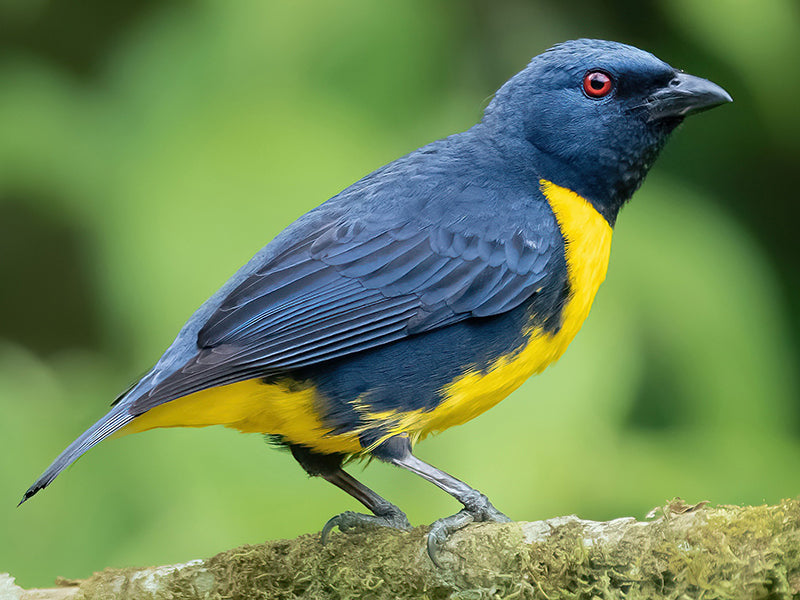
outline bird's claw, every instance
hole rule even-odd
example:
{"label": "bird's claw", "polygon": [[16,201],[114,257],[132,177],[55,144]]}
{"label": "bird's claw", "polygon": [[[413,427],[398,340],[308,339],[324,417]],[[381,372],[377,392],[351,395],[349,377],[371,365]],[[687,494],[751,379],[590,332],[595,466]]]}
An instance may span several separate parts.
{"label": "bird's claw", "polygon": [[344,533],[351,533],[379,527],[386,527],[401,530],[409,530],[411,526],[406,516],[403,512],[399,511],[381,515],[371,515],[347,511],[333,517],[324,525],[321,534],[321,541],[323,545],[327,543],[330,532],[337,527]]}
{"label": "bird's claw", "polygon": [[433,564],[441,569],[443,565],[438,559],[439,554],[450,535],[473,522],[489,522],[506,523],[512,520],[493,506],[485,496],[481,496],[480,500],[471,506],[463,509],[454,515],[437,520],[432,524],[427,537],[427,552]]}

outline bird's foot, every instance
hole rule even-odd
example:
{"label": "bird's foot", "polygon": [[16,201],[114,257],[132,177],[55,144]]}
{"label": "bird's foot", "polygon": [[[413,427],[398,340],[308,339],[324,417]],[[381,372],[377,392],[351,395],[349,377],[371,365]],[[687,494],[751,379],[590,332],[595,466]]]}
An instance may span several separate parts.
{"label": "bird's foot", "polygon": [[484,495],[480,494],[469,500],[464,509],[451,516],[440,519],[433,523],[427,537],[427,552],[432,562],[438,567],[442,567],[438,557],[445,543],[451,534],[474,522],[491,522],[504,523],[512,521],[507,516],[495,508]]}
{"label": "bird's foot", "polygon": [[358,532],[379,527],[386,527],[405,531],[412,528],[405,514],[394,506],[395,510],[379,515],[371,515],[347,511],[331,518],[324,526],[321,533],[321,540],[323,545],[327,543],[328,537],[331,531],[337,527],[344,533],[351,533]]}

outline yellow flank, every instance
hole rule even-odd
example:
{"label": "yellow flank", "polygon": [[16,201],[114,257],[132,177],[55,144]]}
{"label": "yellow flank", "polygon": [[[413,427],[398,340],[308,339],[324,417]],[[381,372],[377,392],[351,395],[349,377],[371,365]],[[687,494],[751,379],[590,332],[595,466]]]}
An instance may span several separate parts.
{"label": "yellow flank", "polygon": [[[334,434],[319,418],[317,389],[311,384],[287,379],[268,384],[256,379],[204,390],[160,405],[141,415],[120,431],[120,435],[162,427],[198,427],[222,425],[244,432],[268,433],[282,436],[287,441],[304,445],[323,453],[361,454],[393,435],[407,435],[414,442],[430,434],[468,421],[495,405],[523,383],[530,376],[541,371],[559,358],[577,333],[588,314],[596,293],[606,274],[612,234],[611,227],[589,202],[570,190],[542,179],[541,189],[553,209],[566,242],[566,258],[571,294],[563,310],[561,327],[554,335],[531,325],[525,333],[529,342],[520,350],[499,358],[485,371],[471,369],[442,389],[444,400],[432,410],[370,412],[367,399],[355,398],[351,404],[362,415],[362,427],[348,433]],[[369,448],[363,448],[359,442],[359,434],[378,425],[388,433]]]}
{"label": "yellow flank", "polygon": [[288,441],[307,445],[323,453],[356,453],[363,450],[355,434],[332,434],[330,429],[321,423],[316,408],[317,393],[314,386],[287,379],[274,384],[266,384],[257,378],[237,383],[203,390],[157,406],[138,417],[118,433],[124,435],[162,427],[203,427],[213,425],[222,425],[247,433],[257,432],[281,435]]}
{"label": "yellow flank", "polygon": [[610,254],[612,230],[609,224],[586,200],[570,190],[541,179],[540,186],[554,213],[566,242],[566,258],[571,294],[563,310],[561,327],[554,335],[531,326],[526,333],[529,342],[521,350],[499,358],[485,371],[470,369],[443,389],[444,400],[434,409],[405,412],[389,411],[364,415],[366,420],[391,424],[388,436],[395,434],[408,434],[414,442],[433,433],[468,421],[494,406],[518,387],[530,376],[543,370],[558,359],[578,332],[588,314],[598,288],[605,278]]}

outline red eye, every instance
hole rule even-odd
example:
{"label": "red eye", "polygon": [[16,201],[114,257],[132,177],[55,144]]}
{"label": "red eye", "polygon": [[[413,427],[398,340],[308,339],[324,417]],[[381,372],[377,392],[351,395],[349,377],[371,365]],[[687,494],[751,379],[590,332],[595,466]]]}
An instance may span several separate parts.
{"label": "red eye", "polygon": [[584,91],[589,97],[596,98],[601,98],[609,94],[613,87],[613,82],[610,76],[606,72],[595,70],[587,73],[583,80],[583,87]]}

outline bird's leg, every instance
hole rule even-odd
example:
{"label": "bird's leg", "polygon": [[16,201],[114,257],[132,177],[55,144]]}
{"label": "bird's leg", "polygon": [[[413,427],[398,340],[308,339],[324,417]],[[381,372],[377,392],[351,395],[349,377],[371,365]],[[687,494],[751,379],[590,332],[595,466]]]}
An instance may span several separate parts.
{"label": "bird's leg", "polygon": [[320,474],[323,478],[332,483],[355,498],[371,511],[373,515],[359,513],[347,511],[331,518],[324,526],[321,535],[322,544],[326,543],[329,532],[337,526],[343,532],[357,531],[372,527],[387,527],[406,530],[411,527],[406,515],[395,505],[389,502],[341,469],[335,472]]}
{"label": "bird's leg", "polygon": [[321,477],[348,493],[373,513],[372,515],[364,514],[348,511],[331,518],[324,526],[321,535],[321,541],[325,543],[331,530],[338,526],[342,532],[351,532],[373,527],[388,527],[405,530],[410,528],[410,524],[405,514],[396,506],[389,502],[347,473],[341,467],[344,456],[337,454],[319,454],[301,446],[289,445],[290,449],[294,457],[309,475]]}
{"label": "bird's leg", "polygon": [[437,520],[432,525],[427,540],[427,550],[432,561],[438,566],[437,554],[449,535],[473,522],[510,522],[509,518],[493,506],[486,496],[460,480],[414,456],[411,451],[410,443],[404,438],[394,438],[388,450],[387,460],[416,474],[429,481],[451,495],[464,505],[464,509],[454,515]]}
{"label": "bird's leg", "polygon": [[433,523],[427,537],[427,550],[430,558],[437,566],[441,566],[437,559],[437,554],[449,536],[454,532],[463,528],[473,522],[510,522],[509,518],[494,507],[485,495],[458,479],[439,469],[419,459],[409,452],[405,457],[391,461],[397,465],[403,467],[436,485],[451,495],[464,505],[464,509],[451,516],[440,519]]}

